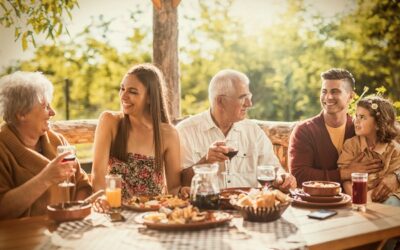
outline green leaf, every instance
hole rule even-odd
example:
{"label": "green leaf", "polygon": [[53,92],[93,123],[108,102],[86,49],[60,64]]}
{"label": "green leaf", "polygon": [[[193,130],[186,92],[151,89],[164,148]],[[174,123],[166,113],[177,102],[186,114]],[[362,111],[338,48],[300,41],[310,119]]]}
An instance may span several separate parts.
{"label": "green leaf", "polygon": [[26,50],[28,46],[28,44],[27,37],[28,33],[27,31],[23,33],[21,41],[22,42],[22,46],[23,50]]}
{"label": "green leaf", "polygon": [[58,30],[57,31],[56,36],[60,36],[62,34],[63,28],[63,24],[60,22],[58,26]]}

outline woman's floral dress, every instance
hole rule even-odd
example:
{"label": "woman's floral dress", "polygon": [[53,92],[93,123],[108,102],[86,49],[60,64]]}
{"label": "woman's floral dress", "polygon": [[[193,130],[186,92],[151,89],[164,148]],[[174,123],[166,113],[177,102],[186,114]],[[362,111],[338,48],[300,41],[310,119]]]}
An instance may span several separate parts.
{"label": "woman's floral dress", "polygon": [[113,157],[110,158],[109,167],[109,174],[116,174],[122,176],[122,199],[125,200],[131,199],[130,198],[135,195],[140,195],[144,194],[149,195],[157,195],[166,193],[166,187],[164,177],[162,171],[158,171],[155,166],[155,159],[153,156],[149,156],[138,154],[128,153],[128,158],[127,163]]}

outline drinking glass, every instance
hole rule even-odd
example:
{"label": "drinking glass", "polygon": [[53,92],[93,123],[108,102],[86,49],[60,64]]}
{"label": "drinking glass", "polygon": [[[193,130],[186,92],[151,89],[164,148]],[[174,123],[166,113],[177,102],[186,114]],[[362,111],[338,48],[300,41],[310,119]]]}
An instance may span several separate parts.
{"label": "drinking glass", "polygon": [[121,207],[121,191],[122,179],[120,175],[108,175],[105,177],[106,181],[106,198],[109,204],[112,209],[117,209]]}
{"label": "drinking glass", "polygon": [[[60,154],[65,153],[63,152],[67,152],[71,153],[64,157],[65,158],[61,161],[63,162],[74,162],[76,158],[76,147],[72,145],[61,145],[57,147],[57,153]],[[75,184],[69,181],[69,175],[66,180],[59,184],[60,187],[71,187],[75,186]]]}
{"label": "drinking glass", "polygon": [[351,174],[352,186],[352,200],[353,206],[352,204],[353,209],[358,210],[364,212],[366,211],[367,195],[367,189],[368,173],[353,173]]}
{"label": "drinking glass", "polygon": [[231,165],[231,161],[233,157],[235,157],[238,153],[238,143],[236,140],[232,139],[229,139],[225,140],[225,147],[226,145],[229,149],[229,152],[227,153],[223,153],[230,159],[225,161],[225,172],[222,173],[224,177],[225,187],[226,188],[228,187],[231,182],[231,178],[232,176],[230,172]]}
{"label": "drinking glass", "polygon": [[272,165],[259,165],[261,166],[257,166],[257,173],[256,171],[257,176],[257,180],[261,185],[264,188],[268,189],[272,187],[272,185],[276,179],[276,167]]}

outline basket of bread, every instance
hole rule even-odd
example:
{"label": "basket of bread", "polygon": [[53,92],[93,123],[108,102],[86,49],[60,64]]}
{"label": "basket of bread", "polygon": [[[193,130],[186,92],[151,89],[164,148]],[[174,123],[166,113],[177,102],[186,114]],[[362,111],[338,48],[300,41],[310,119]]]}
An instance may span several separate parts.
{"label": "basket of bread", "polygon": [[292,199],[287,195],[278,190],[265,190],[253,189],[247,194],[241,194],[236,198],[231,199],[230,201],[234,208],[240,211],[244,219],[244,220],[258,222],[266,222],[273,221],[279,218],[291,203]]}

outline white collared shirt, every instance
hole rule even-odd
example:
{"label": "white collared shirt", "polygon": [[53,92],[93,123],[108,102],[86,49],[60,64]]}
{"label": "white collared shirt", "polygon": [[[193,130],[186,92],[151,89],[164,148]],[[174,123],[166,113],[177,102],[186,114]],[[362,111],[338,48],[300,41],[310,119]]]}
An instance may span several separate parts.
{"label": "white collared shirt", "polygon": [[[258,187],[256,172],[257,165],[273,165],[279,167],[279,172],[284,172],[277,157],[274,153],[272,143],[259,126],[253,121],[246,119],[234,124],[226,137],[213,121],[209,110],[186,119],[176,126],[180,137],[181,146],[182,164],[183,168],[191,167],[207,154],[209,146],[216,141],[223,141],[227,139],[235,139],[238,143],[238,152],[237,156],[233,157],[230,166],[230,172],[233,176],[229,187]],[[224,186],[223,178],[219,170],[219,184],[222,189]],[[224,165],[220,163],[220,171]]]}

